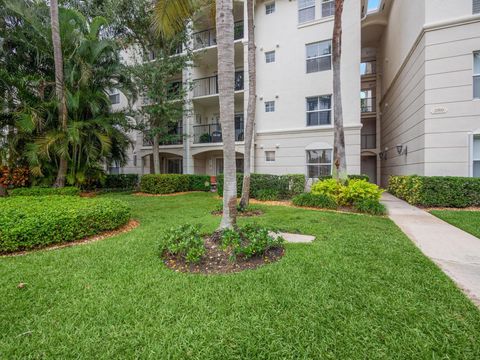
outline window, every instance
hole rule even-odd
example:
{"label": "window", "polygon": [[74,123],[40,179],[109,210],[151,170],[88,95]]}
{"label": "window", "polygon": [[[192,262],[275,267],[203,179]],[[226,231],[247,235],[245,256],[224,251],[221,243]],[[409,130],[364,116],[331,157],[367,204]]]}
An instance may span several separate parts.
{"label": "window", "polygon": [[307,177],[313,179],[318,178],[322,176],[326,176],[331,175],[332,171],[332,149],[322,149],[318,150],[307,150]]}
{"label": "window", "polygon": [[120,102],[120,94],[118,93],[114,93],[116,94],[110,94],[109,97],[110,101],[112,105],[115,104],[119,104]]}
{"label": "window", "polygon": [[331,70],[332,64],[331,65],[332,44],[332,40],[327,40],[329,41],[325,41],[308,44],[306,46],[306,69],[307,73],[310,73],[322,71]]}
{"label": "window", "polygon": [[265,6],[265,10],[267,15],[271,14],[275,12],[275,2],[270,2],[272,3],[267,3]]}
{"label": "window", "polygon": [[265,156],[266,162],[275,162],[275,151],[265,151]]}
{"label": "window", "polygon": [[473,14],[479,14],[480,12],[480,0],[473,0]]}
{"label": "window", "polygon": [[181,159],[168,159],[167,162],[167,173],[170,174],[182,174],[183,172],[183,160]]}
{"label": "window", "polygon": [[473,177],[480,177],[480,134],[473,135]]}
{"label": "window", "polygon": [[324,96],[310,97],[306,99],[306,103],[307,109],[306,114],[307,122],[307,126],[330,125],[331,123],[331,115],[332,111],[331,106],[331,95],[326,95]]}
{"label": "window", "polygon": [[335,12],[335,1],[331,0],[323,0],[322,3],[322,18],[327,17],[334,16]]}
{"label": "window", "polygon": [[265,112],[274,112],[275,110],[275,101],[266,101],[265,104]]}
{"label": "window", "polygon": [[265,55],[266,63],[271,63],[275,62],[275,51],[268,51],[270,52],[265,52]]}
{"label": "window", "polygon": [[473,80],[474,98],[476,99],[480,99],[480,51],[474,53],[474,65],[473,76]]}
{"label": "window", "polygon": [[311,21],[315,19],[315,0],[298,0],[298,20],[300,24],[303,23]]}

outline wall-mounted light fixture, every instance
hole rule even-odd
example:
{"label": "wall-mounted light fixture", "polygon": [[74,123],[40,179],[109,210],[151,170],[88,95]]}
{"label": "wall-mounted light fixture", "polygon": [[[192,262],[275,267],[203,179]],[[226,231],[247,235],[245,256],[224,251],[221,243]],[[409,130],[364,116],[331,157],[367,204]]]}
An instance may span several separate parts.
{"label": "wall-mounted light fixture", "polygon": [[405,147],[403,144],[400,144],[396,146],[396,148],[398,155],[407,155],[408,150],[406,145]]}

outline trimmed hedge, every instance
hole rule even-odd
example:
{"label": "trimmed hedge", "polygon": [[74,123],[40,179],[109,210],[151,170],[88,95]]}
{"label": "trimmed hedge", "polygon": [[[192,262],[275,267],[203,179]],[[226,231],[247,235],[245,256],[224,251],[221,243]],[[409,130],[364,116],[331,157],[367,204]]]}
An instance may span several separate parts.
{"label": "trimmed hedge", "polygon": [[[296,195],[303,193],[305,190],[305,176],[296,174],[288,175],[276,175],[251,173],[250,190],[250,197],[255,198],[264,194],[266,190],[277,193],[280,200],[281,199],[289,199]],[[243,174],[238,173],[237,176],[237,195],[241,196],[243,180]],[[223,175],[219,175],[217,178],[217,188],[218,194],[223,195]]]}
{"label": "trimmed hedge", "polygon": [[13,197],[0,200],[0,205],[2,209],[0,213],[0,253],[5,253],[36,248],[48,245],[74,241],[106,231],[115,229],[127,223],[130,218],[130,208],[123,202],[118,200],[103,198],[85,198],[69,196],[42,196],[40,197]]}
{"label": "trimmed hedge", "polygon": [[154,194],[168,194],[189,191],[210,191],[210,177],[206,175],[168,174],[149,174],[142,176],[140,184],[140,191],[145,193]]}
{"label": "trimmed hedge", "polygon": [[28,188],[21,188],[13,189],[9,191],[9,195],[14,197],[19,196],[48,196],[52,195],[63,196],[78,196],[80,193],[80,189],[76,187],[65,187],[61,188],[45,187],[30,187]]}
{"label": "trimmed hedge", "polygon": [[332,197],[324,195],[317,195],[310,193],[304,193],[293,197],[292,202],[295,206],[306,207],[318,208],[325,209],[337,209],[337,203]]}
{"label": "trimmed hedge", "polygon": [[471,206],[480,206],[480,178],[450,177],[433,177],[415,176],[391,176],[389,180],[388,190],[391,194],[404,200],[413,205],[429,207],[444,207],[463,208]]}
{"label": "trimmed hedge", "polygon": [[139,180],[139,176],[136,174],[118,174],[114,175],[110,174],[106,176],[104,185],[100,188],[109,189],[133,190],[137,187]]}

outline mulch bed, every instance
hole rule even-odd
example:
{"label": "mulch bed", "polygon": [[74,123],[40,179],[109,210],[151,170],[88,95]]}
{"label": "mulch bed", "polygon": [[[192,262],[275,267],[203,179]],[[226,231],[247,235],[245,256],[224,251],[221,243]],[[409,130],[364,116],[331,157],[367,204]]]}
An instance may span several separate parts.
{"label": "mulch bed", "polygon": [[205,239],[206,254],[198,264],[188,264],[183,259],[173,256],[168,256],[164,258],[164,262],[167,267],[177,272],[204,274],[216,274],[235,273],[247,270],[255,269],[262,266],[279,260],[284,255],[285,251],[283,248],[274,248],[267,251],[264,256],[260,256],[247,259],[237,257],[236,262],[229,259],[229,254],[221,249],[217,239],[209,237]]}
{"label": "mulch bed", "polygon": [[47,251],[80,245],[82,245],[94,242],[115,236],[124,233],[128,232],[138,227],[141,224],[136,220],[131,219],[128,223],[121,227],[115,230],[107,231],[82,239],[61,244],[54,244],[48,245],[44,247],[34,249],[15,252],[5,254],[1,254],[0,257],[20,256],[35,252],[43,251]]}
{"label": "mulch bed", "polygon": [[[251,217],[260,216],[264,214],[265,213],[261,210],[251,210],[247,211],[237,212],[237,216],[240,217]],[[215,210],[217,211],[212,211],[211,214],[215,216],[222,216],[223,212],[220,210]]]}

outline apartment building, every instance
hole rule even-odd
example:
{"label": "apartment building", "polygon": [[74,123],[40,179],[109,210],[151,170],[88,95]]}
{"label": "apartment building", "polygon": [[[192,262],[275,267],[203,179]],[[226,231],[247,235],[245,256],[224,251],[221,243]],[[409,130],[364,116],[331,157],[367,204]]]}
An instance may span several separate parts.
{"label": "apartment building", "polygon": [[[382,0],[375,11],[367,11],[368,0],[345,0],[343,27],[342,89],[348,173],[352,174],[367,173],[373,182],[384,184],[391,174],[480,176],[480,14],[480,0],[426,0],[422,1]],[[331,173],[333,140],[331,41],[333,30],[334,0],[269,0],[256,2],[255,10],[257,61],[256,121],[252,166],[253,172],[274,174],[301,173],[311,179]],[[184,134],[183,140],[162,144],[160,154],[163,173],[193,173],[215,175],[223,172],[222,144],[217,85],[217,52],[214,20],[206,13],[193,24],[190,44],[197,54],[194,64],[180,73],[177,82],[193,81],[194,86],[187,96],[185,115],[173,133]],[[235,32],[235,131],[238,171],[243,169],[244,139],[244,122],[248,98],[246,8],[244,2],[234,1]],[[131,135],[135,143],[127,166],[113,171],[144,174],[153,172],[152,147],[140,132]],[[125,101],[122,94],[111,94],[114,108],[121,109]]]}

